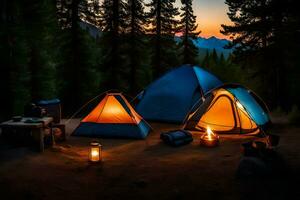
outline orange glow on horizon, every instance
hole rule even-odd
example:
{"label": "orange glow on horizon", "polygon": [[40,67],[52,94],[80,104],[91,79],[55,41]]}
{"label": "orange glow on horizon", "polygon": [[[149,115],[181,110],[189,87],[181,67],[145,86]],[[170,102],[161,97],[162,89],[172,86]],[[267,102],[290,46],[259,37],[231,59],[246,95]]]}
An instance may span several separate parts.
{"label": "orange glow on horizon", "polygon": [[[200,37],[208,38],[214,36],[221,39],[230,39],[230,36],[226,36],[221,33],[220,32],[221,28],[221,24],[231,25],[232,23],[230,19],[228,18],[227,14],[228,10],[228,6],[224,3],[224,0],[193,0],[193,9],[194,13],[197,17],[198,31],[201,30]],[[176,7],[180,8],[182,6],[180,0],[176,0]]]}
{"label": "orange glow on horizon", "polygon": [[[221,26],[222,24],[231,25],[233,24],[227,15],[228,10],[228,6],[223,2],[226,0],[193,0],[193,9],[194,13],[197,17],[196,22],[198,24],[198,28],[197,31],[201,31],[200,35],[199,36],[204,38],[208,38],[214,36],[220,39],[229,39],[230,41],[230,36],[226,36],[221,33],[220,34]],[[182,5],[180,0],[176,0],[175,7],[179,8],[180,13],[180,9]],[[145,0],[146,3],[148,3],[152,0]],[[176,18],[177,20],[181,17],[177,16]],[[146,8],[146,11],[149,11],[149,8]],[[177,36],[180,36],[180,33],[178,33]]]}

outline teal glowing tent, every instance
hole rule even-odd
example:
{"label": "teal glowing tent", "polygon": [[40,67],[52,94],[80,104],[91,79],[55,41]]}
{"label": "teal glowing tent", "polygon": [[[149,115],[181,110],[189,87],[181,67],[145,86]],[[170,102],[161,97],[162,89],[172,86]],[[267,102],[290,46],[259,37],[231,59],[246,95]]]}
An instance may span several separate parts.
{"label": "teal glowing tent", "polygon": [[219,133],[230,133],[253,134],[259,133],[270,123],[270,119],[267,107],[261,99],[250,90],[240,85],[234,84],[227,84],[215,89],[206,95],[204,99],[200,99],[191,111],[190,115],[188,116],[184,125],[184,129],[204,131],[209,128],[213,131]]}

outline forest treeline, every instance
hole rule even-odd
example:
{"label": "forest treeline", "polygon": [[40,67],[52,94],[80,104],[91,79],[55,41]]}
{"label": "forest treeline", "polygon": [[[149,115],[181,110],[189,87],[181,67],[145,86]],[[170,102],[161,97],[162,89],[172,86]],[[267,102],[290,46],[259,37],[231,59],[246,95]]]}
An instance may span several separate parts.
{"label": "forest treeline", "polygon": [[221,33],[230,36],[234,36],[233,43],[228,47],[234,47],[233,62],[239,65],[243,71],[240,75],[247,74],[244,81],[246,85],[250,86],[262,96],[271,109],[277,107],[286,112],[290,110],[292,106],[299,106],[300,102],[300,86],[299,82],[300,78],[300,27],[299,2],[295,0],[226,0],[225,1],[229,8],[228,16],[234,25],[222,25]]}
{"label": "forest treeline", "polygon": [[[64,113],[72,113],[84,103],[93,97],[109,89],[116,89],[133,96],[155,79],[170,69],[186,63],[200,65],[214,73],[226,82],[239,82],[251,88],[264,98],[271,108],[280,107],[287,111],[294,105],[299,104],[300,100],[299,73],[299,46],[300,22],[296,7],[296,0],[245,0],[241,1],[233,0],[225,0],[229,8],[228,15],[235,25],[222,25],[222,33],[232,37],[232,43],[226,48],[234,48],[233,54],[226,58],[222,55],[217,55],[216,51],[207,52],[204,59],[199,59],[199,50],[192,42],[200,33],[192,7],[194,0],[181,0],[181,5],[177,8],[174,0],[102,0],[1,0],[0,5],[0,71],[1,104],[0,119],[5,119],[13,115],[22,114],[24,104],[40,99],[48,99],[57,97],[62,100]],[[91,34],[91,29],[96,29],[98,34]],[[180,41],[174,39],[175,35],[180,36]]]}

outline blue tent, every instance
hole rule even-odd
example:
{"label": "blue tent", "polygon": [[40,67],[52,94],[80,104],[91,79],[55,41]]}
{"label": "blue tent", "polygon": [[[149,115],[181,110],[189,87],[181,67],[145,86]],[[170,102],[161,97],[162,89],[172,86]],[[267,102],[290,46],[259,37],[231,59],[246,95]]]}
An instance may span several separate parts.
{"label": "blue tent", "polygon": [[250,90],[238,84],[226,84],[215,89],[206,95],[204,100],[200,100],[193,108],[184,125],[184,129],[205,131],[208,127],[214,131],[220,133],[236,133],[257,134],[270,123],[270,119],[267,107],[261,99]]}
{"label": "blue tent", "polygon": [[148,134],[150,132],[151,128],[142,118],[131,106],[125,98],[121,93],[108,93],[102,100],[81,122],[79,126],[75,130],[73,133],[74,136],[87,136],[91,137],[114,138],[130,138],[141,139],[145,138]]}
{"label": "blue tent", "polygon": [[152,83],[137,96],[138,102],[136,106],[137,112],[142,115],[143,118],[147,120],[159,121],[177,123],[182,123],[192,106],[205,94],[212,89],[222,84],[220,80],[209,72],[198,66],[185,65],[170,71]]}

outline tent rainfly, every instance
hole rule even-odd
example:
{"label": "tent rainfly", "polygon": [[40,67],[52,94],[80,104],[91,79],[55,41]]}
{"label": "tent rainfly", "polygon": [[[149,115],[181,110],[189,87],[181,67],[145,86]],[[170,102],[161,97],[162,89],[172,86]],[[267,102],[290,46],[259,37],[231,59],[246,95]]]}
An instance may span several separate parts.
{"label": "tent rainfly", "polygon": [[229,133],[252,134],[257,134],[270,123],[270,119],[267,108],[263,101],[251,91],[240,85],[234,84],[230,84],[219,87],[206,95],[205,100],[200,100],[193,108],[184,125],[184,129],[191,130],[205,131],[209,126],[214,132],[221,133]]}
{"label": "tent rainfly", "polygon": [[153,82],[137,96],[136,111],[146,120],[176,123],[182,123],[195,103],[209,91],[214,88],[222,85],[222,82],[212,74],[200,67],[188,65],[184,65],[170,71],[158,79]]}
{"label": "tent rainfly", "polygon": [[73,133],[74,136],[88,136],[92,137],[115,138],[128,138],[143,139],[147,136],[151,129],[151,128],[133,108],[121,93],[108,93],[96,107],[82,120],[80,124]]}

